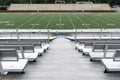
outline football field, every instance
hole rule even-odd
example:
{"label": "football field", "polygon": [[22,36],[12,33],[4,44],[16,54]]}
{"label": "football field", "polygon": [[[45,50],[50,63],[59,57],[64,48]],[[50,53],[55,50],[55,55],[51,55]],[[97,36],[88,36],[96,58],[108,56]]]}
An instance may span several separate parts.
{"label": "football field", "polygon": [[109,28],[120,28],[120,13],[0,13],[0,29],[91,29],[106,28],[104,29]]}

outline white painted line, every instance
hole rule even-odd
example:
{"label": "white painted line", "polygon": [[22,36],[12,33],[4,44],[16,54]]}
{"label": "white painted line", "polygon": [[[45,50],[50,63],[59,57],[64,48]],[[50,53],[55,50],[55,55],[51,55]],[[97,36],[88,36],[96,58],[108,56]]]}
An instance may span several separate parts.
{"label": "white painted line", "polygon": [[[84,22],[81,18],[80,20],[80,16],[79,18],[76,14],[74,14],[76,18],[84,24]],[[87,27],[86,25],[85,27],[89,29],[88,25]]]}
{"label": "white painted line", "polygon": [[47,29],[50,23],[51,22],[54,15],[52,15],[52,16],[49,20],[45,28],[46,29]]}
{"label": "white painted line", "polygon": [[[40,23],[42,19],[45,19],[46,16],[46,14],[34,24],[36,24]],[[31,29],[33,29],[35,26],[32,26]],[[39,25],[40,25],[40,24]],[[38,26],[38,25],[37,25]]]}
{"label": "white painted line", "polygon": [[24,23],[17,27],[18,30],[20,27],[24,27],[22,26],[29,22],[35,19],[38,15],[35,15],[35,17],[32,17],[32,18],[28,20]]}
{"label": "white painted line", "polygon": [[76,28],[72,20],[69,15],[67,15],[72,25],[73,29],[77,29]]}
{"label": "white painted line", "polygon": [[65,24],[56,24],[58,27],[59,25],[63,26]]}
{"label": "white painted line", "polygon": [[[87,19],[88,19],[93,23],[97,25],[99,26],[97,27],[101,27],[102,26],[98,23],[94,21],[88,17],[84,15]],[[96,19],[97,19],[97,18],[96,17]]]}

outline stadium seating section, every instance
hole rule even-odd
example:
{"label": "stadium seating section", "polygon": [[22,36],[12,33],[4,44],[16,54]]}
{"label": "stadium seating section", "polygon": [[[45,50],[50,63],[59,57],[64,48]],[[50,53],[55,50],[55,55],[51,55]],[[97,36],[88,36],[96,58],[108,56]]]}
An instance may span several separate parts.
{"label": "stadium seating section", "polygon": [[10,8],[7,10],[111,10],[111,7],[107,4],[11,4]]}

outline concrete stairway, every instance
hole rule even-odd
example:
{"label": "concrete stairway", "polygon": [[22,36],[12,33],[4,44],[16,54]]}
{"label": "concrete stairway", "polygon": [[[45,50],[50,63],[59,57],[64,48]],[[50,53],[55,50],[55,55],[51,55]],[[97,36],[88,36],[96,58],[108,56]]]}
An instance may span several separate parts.
{"label": "concrete stairway", "polygon": [[3,80],[119,80],[120,78],[120,74],[104,74],[103,71],[101,63],[97,62],[90,62],[88,57],[82,56],[79,52],[75,51],[73,42],[70,41],[66,39],[62,38],[57,38],[59,39],[54,40],[51,44],[50,48],[47,53],[46,53],[41,57],[39,57],[36,63],[30,63],[27,67],[26,73],[24,74],[12,73],[14,74],[8,74],[8,75],[3,77]]}

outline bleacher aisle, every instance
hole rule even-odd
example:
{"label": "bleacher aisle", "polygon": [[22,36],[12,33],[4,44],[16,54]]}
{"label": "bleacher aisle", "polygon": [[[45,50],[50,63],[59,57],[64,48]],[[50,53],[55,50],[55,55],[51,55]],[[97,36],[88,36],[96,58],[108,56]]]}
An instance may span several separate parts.
{"label": "bleacher aisle", "polygon": [[74,43],[66,39],[62,38],[57,38],[59,39],[55,39],[52,43],[51,41],[51,45],[47,53],[46,53],[41,57],[38,59],[36,63],[31,63],[27,66],[25,74],[21,74],[15,73],[4,76],[2,80],[118,80],[120,79],[120,75],[119,73],[115,74],[116,73],[104,74],[102,71],[104,70],[100,67],[102,67],[102,64],[98,62],[90,62],[88,57],[83,56],[78,52],[74,49]]}

